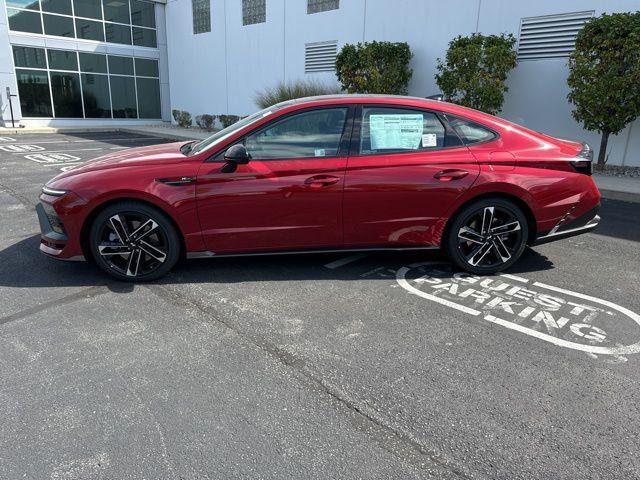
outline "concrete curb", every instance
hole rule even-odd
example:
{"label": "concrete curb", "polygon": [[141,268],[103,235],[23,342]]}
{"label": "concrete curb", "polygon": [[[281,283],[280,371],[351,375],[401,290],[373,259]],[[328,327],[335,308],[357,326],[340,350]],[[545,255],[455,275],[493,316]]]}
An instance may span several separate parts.
{"label": "concrete curb", "polygon": [[602,197],[603,198],[611,200],[615,200],[636,203],[640,203],[640,194],[631,192],[619,191],[612,190],[606,189],[599,189]]}

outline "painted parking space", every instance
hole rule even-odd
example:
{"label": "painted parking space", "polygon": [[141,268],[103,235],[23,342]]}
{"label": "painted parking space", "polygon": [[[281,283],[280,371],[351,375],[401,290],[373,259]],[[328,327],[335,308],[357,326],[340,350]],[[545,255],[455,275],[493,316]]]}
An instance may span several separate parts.
{"label": "painted parking space", "polygon": [[0,152],[10,154],[12,157],[34,163],[43,168],[55,171],[65,171],[84,162],[112,152],[131,148],[171,142],[175,140],[164,139],[155,136],[141,135],[125,132],[80,132],[78,133],[54,134],[23,134],[5,138],[0,143]]}

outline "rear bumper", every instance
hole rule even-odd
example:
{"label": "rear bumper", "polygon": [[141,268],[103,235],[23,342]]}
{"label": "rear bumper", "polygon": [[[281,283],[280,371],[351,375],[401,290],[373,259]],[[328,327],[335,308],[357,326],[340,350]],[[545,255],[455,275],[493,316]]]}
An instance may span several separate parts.
{"label": "rear bumper", "polygon": [[598,226],[600,219],[598,213],[600,205],[597,206],[569,222],[564,223],[562,219],[551,231],[538,235],[532,245],[538,245],[578,235],[592,231]]}

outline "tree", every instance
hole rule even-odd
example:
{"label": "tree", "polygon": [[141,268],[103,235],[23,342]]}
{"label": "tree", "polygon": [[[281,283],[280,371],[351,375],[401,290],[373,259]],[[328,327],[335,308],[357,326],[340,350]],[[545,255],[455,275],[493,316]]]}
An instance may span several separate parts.
{"label": "tree", "polygon": [[336,58],[336,76],[341,83],[343,89],[350,93],[366,93],[407,95],[408,85],[413,73],[409,65],[412,55],[409,45],[405,42],[394,43],[373,41],[362,44],[345,44]]}
{"label": "tree", "polygon": [[570,55],[568,83],[571,91],[568,95],[568,100],[577,107],[572,112],[573,117],[584,125],[584,129],[601,132],[601,141],[597,163],[600,167],[606,163],[606,152],[609,136],[618,133],[629,123],[635,120],[640,114],[640,12],[628,13],[605,14],[586,23],[577,36],[574,52]]}
{"label": "tree", "polygon": [[505,83],[509,72],[516,66],[515,38],[511,35],[491,35],[473,34],[469,36],[459,36],[450,41],[444,63],[441,59],[437,59],[437,68],[439,72],[435,76],[436,82],[447,99],[456,103],[492,114],[499,112],[504,101],[504,93],[509,90]]}

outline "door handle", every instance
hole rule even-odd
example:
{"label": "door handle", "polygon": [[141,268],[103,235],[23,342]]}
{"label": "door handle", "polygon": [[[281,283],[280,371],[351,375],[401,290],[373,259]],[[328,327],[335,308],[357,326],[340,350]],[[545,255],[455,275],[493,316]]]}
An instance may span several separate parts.
{"label": "door handle", "polygon": [[307,178],[304,183],[312,187],[316,188],[333,185],[340,181],[340,177],[329,175],[318,175]]}
{"label": "door handle", "polygon": [[433,177],[443,182],[448,182],[448,181],[461,179],[467,176],[469,172],[465,170],[455,169],[446,169],[438,172]]}

